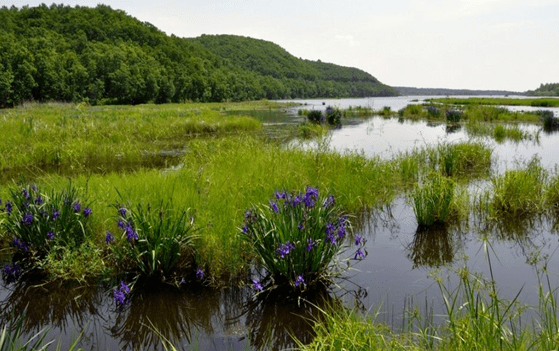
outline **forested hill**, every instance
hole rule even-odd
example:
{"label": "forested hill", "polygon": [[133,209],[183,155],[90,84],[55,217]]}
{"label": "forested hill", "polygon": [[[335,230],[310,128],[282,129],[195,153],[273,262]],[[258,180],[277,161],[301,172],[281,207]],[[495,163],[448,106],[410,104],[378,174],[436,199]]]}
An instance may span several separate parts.
{"label": "forested hill", "polygon": [[354,68],[348,68],[326,63],[309,61],[296,58],[277,45],[261,40],[229,35],[211,36],[205,35],[198,38],[181,38],[167,35],[150,24],[136,19],[119,10],[103,5],[94,8],[54,5],[29,8],[1,7],[0,12],[0,107],[12,106],[27,100],[46,101],[86,101],[93,104],[104,103],[134,104],[147,102],[214,101],[232,100],[329,97],[352,97],[398,95],[395,90],[383,84],[367,73]]}
{"label": "forested hill", "polygon": [[559,96],[559,83],[549,83],[547,84],[541,84],[540,87],[535,90],[526,92],[528,95],[537,96]]}

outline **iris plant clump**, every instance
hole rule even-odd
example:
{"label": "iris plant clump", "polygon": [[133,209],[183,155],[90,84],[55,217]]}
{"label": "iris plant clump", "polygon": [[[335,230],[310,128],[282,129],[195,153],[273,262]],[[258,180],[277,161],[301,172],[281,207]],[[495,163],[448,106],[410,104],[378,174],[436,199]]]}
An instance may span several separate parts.
{"label": "iris plant clump", "polygon": [[192,244],[194,237],[192,233],[193,223],[186,210],[176,211],[167,203],[162,203],[158,206],[152,208],[149,204],[146,206],[139,204],[134,208],[129,208],[122,206],[117,206],[118,217],[116,222],[121,235],[114,235],[110,232],[106,233],[105,240],[115,255],[117,261],[125,271],[135,271],[138,277],[156,277],[162,280],[167,280],[174,271],[187,268],[180,265],[190,266],[189,260],[193,254]]}
{"label": "iris plant clump", "polygon": [[244,225],[241,230],[241,236],[250,246],[258,260],[268,274],[267,279],[271,284],[253,280],[254,291],[262,291],[267,287],[287,285],[298,291],[304,290],[316,284],[329,282],[334,274],[339,273],[337,256],[354,243],[359,249],[350,257],[358,261],[366,256],[363,238],[357,234],[352,242],[346,239],[351,230],[350,221],[337,204],[334,195],[320,196],[317,188],[308,186],[305,192],[277,192],[274,199],[266,205],[253,208],[246,211]]}
{"label": "iris plant clump", "polygon": [[4,221],[0,222],[4,231],[12,237],[12,246],[18,251],[14,257],[14,264],[20,264],[25,268],[35,268],[35,263],[39,262],[45,258],[49,252],[57,249],[76,248],[82,244],[91,233],[88,223],[93,211],[80,200],[80,195],[77,189],[70,184],[66,189],[48,194],[42,192],[35,185],[19,186],[10,189],[11,199],[6,201],[3,209],[4,213]]}

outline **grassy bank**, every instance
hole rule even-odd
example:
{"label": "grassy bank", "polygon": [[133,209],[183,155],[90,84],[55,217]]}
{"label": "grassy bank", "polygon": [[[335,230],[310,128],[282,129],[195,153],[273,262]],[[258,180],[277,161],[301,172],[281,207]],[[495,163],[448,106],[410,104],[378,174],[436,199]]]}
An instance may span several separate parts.
{"label": "grassy bank", "polygon": [[[218,282],[225,276],[234,276],[248,266],[251,258],[244,253],[239,236],[244,211],[254,205],[266,204],[274,192],[292,189],[301,189],[308,185],[315,186],[324,194],[332,193],[338,202],[349,214],[358,215],[368,208],[390,203],[394,197],[415,183],[422,174],[434,169],[444,170],[449,175],[466,176],[468,172],[481,172],[490,168],[490,151],[482,144],[444,145],[395,156],[391,161],[365,157],[357,153],[341,154],[327,150],[327,139],[322,139],[314,150],[305,151],[295,147],[286,147],[280,144],[268,143],[258,137],[243,134],[234,136],[192,139],[188,144],[182,168],[167,172],[145,169],[126,174],[115,173],[74,176],[73,185],[83,193],[94,214],[88,220],[93,233],[92,240],[78,250],[59,256],[47,256],[46,270],[58,276],[82,278],[88,275],[88,270],[94,275],[102,274],[118,263],[106,254],[105,233],[119,233],[115,205],[133,208],[138,204],[150,204],[169,203],[176,210],[189,210],[193,217],[197,239],[193,243],[196,253],[196,264]],[[47,192],[67,186],[68,179],[61,176],[48,176],[37,182],[37,186]],[[6,200],[9,196],[7,188],[3,186],[0,190],[0,198]]]}
{"label": "grassy bank", "polygon": [[221,135],[242,131],[253,131],[262,128],[261,123],[252,118],[244,116],[226,116],[221,112],[238,109],[267,109],[276,108],[278,104],[267,102],[258,103],[218,104],[182,104],[94,107],[78,104],[28,104],[14,109],[0,110],[0,137],[2,141],[0,148],[0,169],[4,172],[25,168],[59,166],[76,168],[135,163],[156,158],[160,156],[183,154],[186,140],[199,135]]}
{"label": "grassy bank", "polygon": [[513,106],[523,106],[546,107],[559,107],[559,98],[484,98],[435,98],[428,101],[439,103],[453,105],[490,105]]}

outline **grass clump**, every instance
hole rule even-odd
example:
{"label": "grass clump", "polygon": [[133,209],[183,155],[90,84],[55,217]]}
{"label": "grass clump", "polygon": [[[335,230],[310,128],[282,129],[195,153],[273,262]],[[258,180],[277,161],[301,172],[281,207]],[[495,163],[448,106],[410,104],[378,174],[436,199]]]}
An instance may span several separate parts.
{"label": "grass clump", "polygon": [[471,98],[440,98],[430,99],[430,101],[446,104],[457,105],[485,105],[518,106],[529,106],[552,107],[559,107],[559,98],[533,98],[529,99],[521,98],[523,99],[507,98]]}
{"label": "grass clump", "polygon": [[45,268],[46,259],[49,255],[51,260],[62,260],[68,252],[73,252],[86,242],[92,239],[93,234],[90,224],[92,213],[91,208],[80,200],[81,195],[77,188],[71,184],[59,191],[53,191],[49,194],[42,193],[40,189],[34,185],[24,186],[15,186],[10,189],[11,199],[5,202],[5,212],[4,219],[0,223],[4,232],[11,240],[11,244],[16,251],[12,260],[11,271],[7,267],[4,271],[9,278],[17,278],[18,274],[32,269]]}
{"label": "grass clump", "polygon": [[447,176],[456,176],[470,174],[474,174],[479,175],[488,173],[491,166],[491,160],[492,150],[482,143],[470,142],[461,142],[459,143],[444,143],[431,150],[430,157],[432,167],[436,170]]}
{"label": "grass clump", "polygon": [[411,196],[413,201],[413,208],[416,218],[419,227],[431,226],[435,224],[443,224],[447,222],[453,210],[455,195],[455,184],[453,180],[444,176],[437,172],[433,172],[425,179],[422,185],[417,185],[414,190]]}
{"label": "grass clump", "polygon": [[149,278],[155,278],[162,281],[174,281],[178,283],[182,278],[181,274],[189,267],[193,259],[193,221],[186,210],[175,211],[168,202],[161,202],[158,206],[152,207],[149,203],[145,206],[140,204],[133,208],[119,207],[117,225],[121,234],[114,236],[110,232],[106,232],[106,242],[110,247],[118,266],[118,270],[128,274],[136,271],[136,277]]}
{"label": "grass clump", "polygon": [[547,174],[541,165],[538,158],[533,158],[524,169],[518,169],[508,170],[502,175],[493,176],[491,180],[492,189],[485,191],[480,200],[480,208],[488,213],[491,218],[517,218],[529,216],[537,214],[543,207],[543,192]]}
{"label": "grass clump", "polygon": [[[318,189],[308,186],[305,192],[277,192],[274,200],[270,200],[269,206],[259,206],[245,212],[245,221],[241,236],[249,244],[259,263],[269,275],[266,279],[270,288],[287,284],[294,289],[304,290],[318,284],[328,283],[336,272],[336,259],[344,247],[344,243],[351,226],[348,218],[337,204],[333,195],[320,196]],[[355,242],[358,247],[354,259],[364,258],[365,254],[361,237],[357,236]],[[262,291],[262,286],[258,282],[257,288]]]}

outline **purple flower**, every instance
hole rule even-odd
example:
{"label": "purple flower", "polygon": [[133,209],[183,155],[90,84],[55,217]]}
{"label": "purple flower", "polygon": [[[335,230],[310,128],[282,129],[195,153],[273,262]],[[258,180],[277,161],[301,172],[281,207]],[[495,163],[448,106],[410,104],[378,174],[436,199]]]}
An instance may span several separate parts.
{"label": "purple flower", "polygon": [[54,239],[54,235],[53,231],[49,231],[47,234],[47,238],[48,240],[52,240]]}
{"label": "purple flower", "polygon": [[199,268],[198,268],[196,272],[196,278],[199,280],[203,279],[205,275],[203,270]]}
{"label": "purple flower", "polygon": [[279,244],[278,247],[277,251],[281,258],[282,258],[286,257],[284,256],[290,253],[290,251],[294,249],[296,247],[289,241],[288,241],[284,244]]}
{"label": "purple flower", "polygon": [[284,199],[286,199],[286,193],[284,192],[276,192],[275,196],[277,200]]}
{"label": "purple flower", "polygon": [[31,225],[34,219],[34,217],[32,213],[27,213],[23,216],[22,223],[22,224],[27,225]]}
{"label": "purple flower", "polygon": [[37,187],[33,184],[32,183],[31,188],[33,191],[37,191]]}
{"label": "purple flower", "polygon": [[365,252],[360,249],[358,249],[355,254],[354,259],[354,260],[363,259],[367,256],[366,255]]}
{"label": "purple flower", "polygon": [[127,212],[126,208],[123,207],[118,210],[119,214],[123,217],[125,217]]}
{"label": "purple flower", "polygon": [[360,245],[363,238],[362,236],[358,235],[356,235],[355,238],[355,245]]}
{"label": "purple flower", "polygon": [[120,290],[127,294],[131,293],[130,292],[129,286],[123,281],[121,281],[120,286]]}
{"label": "purple flower", "polygon": [[13,244],[18,250],[22,250],[23,252],[27,252],[28,250],[28,246],[26,242],[16,237],[15,236],[13,240]]}
{"label": "purple flower", "polygon": [[180,282],[181,285],[186,284],[186,280],[183,278],[185,277],[183,277]]}
{"label": "purple flower", "polygon": [[335,199],[333,195],[329,194],[328,198],[324,200],[323,206],[326,210],[335,204]]}
{"label": "purple flower", "polygon": [[302,201],[301,197],[298,195],[294,197],[292,203],[292,207],[297,207]]}
{"label": "purple flower", "polygon": [[75,213],[78,213],[81,209],[81,204],[79,202],[75,202],[77,203],[74,203],[72,207]]}
{"label": "purple flower", "polygon": [[307,186],[306,196],[312,196],[316,201],[318,198],[318,188],[314,188],[310,186]]}
{"label": "purple flower", "polygon": [[118,288],[114,290],[114,297],[117,307],[122,310],[126,303],[126,296],[123,291],[122,291]]}
{"label": "purple flower", "polygon": [[21,274],[21,267],[18,263],[15,263],[11,264],[5,264],[2,270],[2,276],[6,283],[10,283],[15,281],[20,278],[19,277]]}
{"label": "purple flower", "polygon": [[311,238],[308,238],[307,251],[308,252],[310,252],[311,251],[313,246],[315,246],[316,242]]}
{"label": "purple flower", "polygon": [[311,196],[307,194],[303,197],[303,203],[304,203],[306,207],[314,207],[315,205],[315,201],[312,196]]}
{"label": "purple flower", "polygon": [[304,224],[305,223],[301,222],[298,224],[298,229],[299,231],[303,231],[305,229]]}
{"label": "purple flower", "polygon": [[277,204],[274,202],[270,201],[270,206],[272,210],[276,213],[280,212],[279,211]]}
{"label": "purple flower", "polygon": [[7,215],[11,215],[13,207],[13,206],[12,202],[8,201],[7,201],[5,206],[6,212],[9,214]]}
{"label": "purple flower", "polygon": [[246,210],[244,214],[244,218],[247,220],[251,219],[252,215],[252,211],[250,210]]}
{"label": "purple flower", "polygon": [[114,236],[108,231],[106,233],[106,238],[105,240],[107,244],[109,244],[114,240]]}
{"label": "purple flower", "polygon": [[338,236],[341,240],[345,235],[345,228],[344,226],[340,226],[338,229]]}
{"label": "purple flower", "polygon": [[246,234],[249,232],[249,228],[248,225],[245,225],[244,227],[243,225],[242,232]]}
{"label": "purple flower", "polygon": [[261,284],[258,280],[254,279],[253,281],[252,279],[254,289],[261,292],[262,290],[263,292],[263,288]]}
{"label": "purple flower", "polygon": [[306,286],[306,284],[302,275],[299,275],[296,280],[295,282],[295,286],[298,287],[299,285]]}
{"label": "purple flower", "polygon": [[124,223],[122,220],[123,219],[119,219],[117,224],[119,228],[123,229],[125,228],[125,224]]}
{"label": "purple flower", "polygon": [[44,203],[44,202],[41,196],[40,195],[35,199],[35,203],[38,205],[40,205]]}
{"label": "purple flower", "polygon": [[58,209],[55,209],[52,216],[52,220],[55,221],[60,215],[60,213]]}
{"label": "purple flower", "polygon": [[335,226],[330,222],[328,222],[326,226],[325,232],[328,236],[334,233],[335,229]]}
{"label": "purple flower", "polygon": [[28,201],[30,200],[30,196],[28,190],[24,188],[23,187],[22,192],[26,200]]}
{"label": "purple flower", "polygon": [[127,237],[127,238],[131,243],[136,240],[138,240],[138,236],[136,232],[134,231],[130,225],[127,225],[125,229]]}
{"label": "purple flower", "polygon": [[83,212],[84,217],[86,217],[86,218],[90,216],[92,214],[92,210],[88,207],[86,207]]}

